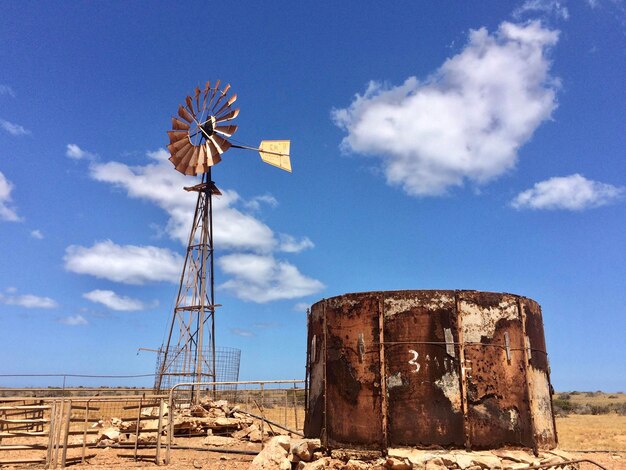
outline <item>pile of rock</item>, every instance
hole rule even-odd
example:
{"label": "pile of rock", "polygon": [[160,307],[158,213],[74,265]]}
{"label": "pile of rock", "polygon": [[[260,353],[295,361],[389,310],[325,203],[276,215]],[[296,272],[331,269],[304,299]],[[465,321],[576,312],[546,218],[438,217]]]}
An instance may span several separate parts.
{"label": "pile of rock", "polygon": [[486,469],[519,470],[539,465],[552,466],[561,470],[573,470],[578,467],[574,464],[567,465],[562,463],[573,459],[567,454],[557,450],[542,452],[537,456],[522,450],[501,450],[471,452],[459,450],[449,450],[433,451],[413,449],[389,449],[387,456],[383,456],[379,453],[350,450],[336,450],[324,453],[319,440],[301,439],[292,439],[288,436],[278,436],[271,439],[250,465],[249,470],[320,470],[325,469],[348,470],[408,470],[412,469],[427,470],[482,470]]}
{"label": "pile of rock", "polygon": [[[203,444],[209,446],[227,446],[242,441],[259,443],[273,435],[280,434],[286,434],[288,432],[266,425],[262,426],[259,420],[255,419],[244,413],[237,406],[231,407],[226,400],[213,401],[205,399],[198,404],[184,406],[176,412],[173,418],[174,436],[205,437]],[[159,407],[147,407],[142,409],[140,419],[124,420],[117,418],[100,421],[97,425],[100,429],[97,440],[98,446],[106,447],[119,443],[156,443],[158,433],[167,434],[166,424],[169,412],[165,403],[162,417],[165,417],[159,431]]]}

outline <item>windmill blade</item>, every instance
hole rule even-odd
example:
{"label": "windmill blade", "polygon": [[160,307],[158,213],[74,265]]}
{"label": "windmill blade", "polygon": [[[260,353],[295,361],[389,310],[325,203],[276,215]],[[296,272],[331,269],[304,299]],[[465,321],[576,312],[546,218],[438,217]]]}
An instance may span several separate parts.
{"label": "windmill blade", "polygon": [[216,164],[220,162],[221,160],[220,152],[217,148],[214,143],[209,140],[206,143],[209,150],[208,155],[208,161],[207,165],[211,166]]}
{"label": "windmill blade", "polygon": [[186,169],[185,170],[185,175],[191,176],[195,176],[196,174],[195,170],[200,150],[200,147],[194,147],[194,151],[193,152],[190,160]]}
{"label": "windmill blade", "polygon": [[228,85],[221,91],[221,94],[214,104],[212,108],[213,109],[226,97],[227,93],[230,88],[230,84],[226,84]]}
{"label": "windmill blade", "polygon": [[234,94],[215,114],[217,116],[219,116],[222,112],[228,108],[235,102],[237,98],[237,94]]}
{"label": "windmill blade", "polygon": [[240,109],[238,108],[234,110],[233,110],[227,114],[219,118],[216,118],[216,123],[218,123],[234,119],[238,116]]}
{"label": "windmill blade", "polygon": [[182,155],[178,165],[175,166],[176,170],[184,174],[187,167],[192,156],[195,151],[195,147],[191,146],[183,155],[181,151],[177,152]]}
{"label": "windmill blade", "polygon": [[173,143],[178,141],[188,136],[188,133],[183,131],[167,131],[167,133],[170,139],[170,143]]}
{"label": "windmill blade", "polygon": [[228,150],[231,146],[230,142],[218,135],[214,134],[210,137],[210,141],[216,146],[219,153],[221,154]]}
{"label": "windmill blade", "polygon": [[194,109],[192,99],[189,95],[185,99],[187,106],[192,115],[195,116],[196,112]]}
{"label": "windmill blade", "polygon": [[208,168],[207,163],[207,146],[204,144],[199,147],[199,151],[195,170],[196,174],[198,174],[206,172]]}
{"label": "windmill blade", "polygon": [[214,131],[224,135],[227,137],[231,137],[236,131],[238,127],[237,125],[230,125],[226,126],[215,126]]}
{"label": "windmill blade", "polygon": [[210,87],[210,81],[207,81],[205,87],[203,91],[204,96],[203,100],[203,104],[202,108],[205,109],[206,107],[207,100],[208,94]]}
{"label": "windmill blade", "polygon": [[172,117],[172,129],[175,130],[189,130],[190,126],[182,121],[174,117]]}
{"label": "windmill blade", "polygon": [[194,120],[193,116],[181,105],[179,105],[178,111],[178,115],[186,121],[191,124]]}
{"label": "windmill blade", "polygon": [[193,148],[193,146],[190,142],[186,142],[185,145],[182,146],[176,149],[171,150],[171,157],[168,159],[175,165],[173,166],[177,166],[180,162],[182,158],[186,153],[189,149]]}
{"label": "windmill blade", "polygon": [[290,151],[290,140],[269,140],[267,141],[262,141],[259,147],[259,151],[261,158],[264,162],[289,172],[292,172],[289,153]]}
{"label": "windmill blade", "polygon": [[179,150],[187,145],[192,145],[189,139],[182,139],[180,140],[172,143],[167,146],[167,148],[171,151],[169,152],[173,155]]}
{"label": "windmill blade", "polygon": [[202,111],[200,107],[200,94],[201,92],[199,87],[197,86],[195,90],[195,96],[197,113],[199,113]]}
{"label": "windmill blade", "polygon": [[210,98],[208,101],[206,109],[209,110],[210,110],[213,105],[213,101],[219,90],[218,91],[217,87],[219,84],[219,80],[218,80],[215,88],[210,89]]}

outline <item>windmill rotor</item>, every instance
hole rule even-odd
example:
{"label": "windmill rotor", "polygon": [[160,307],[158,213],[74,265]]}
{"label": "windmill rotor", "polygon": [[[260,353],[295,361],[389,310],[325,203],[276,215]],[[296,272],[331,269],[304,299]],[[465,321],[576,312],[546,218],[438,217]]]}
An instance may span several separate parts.
{"label": "windmill rotor", "polygon": [[208,80],[202,90],[198,85],[192,94],[185,97],[184,104],[179,105],[176,116],[172,116],[172,129],[168,131],[170,159],[176,170],[183,174],[194,176],[205,173],[213,166],[220,162],[224,153],[231,148],[235,148],[258,151],[262,161],[291,173],[290,152],[290,140],[278,140],[262,141],[258,148],[231,142],[232,136],[238,130],[238,125],[230,123],[239,116],[240,108],[232,108],[237,99],[237,94],[230,94],[230,83],[221,88],[219,79],[212,84]]}
{"label": "windmill rotor", "polygon": [[220,162],[222,154],[230,148],[232,144],[227,140],[237,131],[237,125],[219,125],[237,117],[240,110],[231,108],[237,98],[237,94],[229,95],[230,84],[221,89],[219,80],[212,86],[209,80],[202,91],[198,86],[192,94],[186,97],[183,104],[178,105],[177,116],[172,117],[172,129],[168,131],[170,159],[176,170],[183,174],[194,176],[207,172],[208,168]]}

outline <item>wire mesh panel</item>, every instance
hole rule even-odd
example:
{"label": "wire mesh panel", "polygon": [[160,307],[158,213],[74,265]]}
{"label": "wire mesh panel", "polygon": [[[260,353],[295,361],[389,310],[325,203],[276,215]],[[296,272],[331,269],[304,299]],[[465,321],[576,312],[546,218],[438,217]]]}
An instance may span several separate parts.
{"label": "wire mesh panel", "polygon": [[[215,376],[213,372],[213,360],[211,349],[203,349],[202,369],[199,375],[190,367],[188,355],[184,349],[171,348],[167,351],[159,351],[156,369],[155,389],[168,390],[178,383],[191,382],[197,382],[200,375],[201,381],[238,382],[241,350],[235,348],[221,347],[215,349]],[[163,361],[167,361],[164,368]],[[162,370],[165,371],[158,377]]]}

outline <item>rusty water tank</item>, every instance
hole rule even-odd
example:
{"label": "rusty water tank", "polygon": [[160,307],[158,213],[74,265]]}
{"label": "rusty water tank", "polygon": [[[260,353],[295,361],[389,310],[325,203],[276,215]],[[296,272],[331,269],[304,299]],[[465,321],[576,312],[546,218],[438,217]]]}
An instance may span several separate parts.
{"label": "rusty water tank", "polygon": [[354,293],[321,300],[312,306],[308,319],[306,437],[320,437],[325,445],[332,448],[384,449],[399,446],[425,447],[436,446],[478,449],[496,448],[508,445],[542,449],[554,448],[557,442],[552,406],[549,371],[540,305],[532,300],[518,295],[461,290],[409,290]]}

